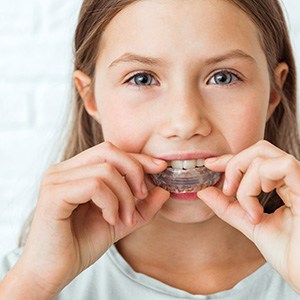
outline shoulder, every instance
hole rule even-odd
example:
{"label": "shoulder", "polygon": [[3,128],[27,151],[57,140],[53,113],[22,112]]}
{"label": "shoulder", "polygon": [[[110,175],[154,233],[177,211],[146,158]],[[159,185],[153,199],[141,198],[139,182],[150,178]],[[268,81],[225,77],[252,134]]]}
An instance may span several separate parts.
{"label": "shoulder", "polygon": [[263,300],[265,299],[269,300],[274,299],[280,299],[299,300],[300,296],[293,290],[281,276],[270,264],[266,263],[256,271],[236,285],[233,289],[237,291],[239,290],[245,292],[245,295],[247,295],[248,299],[259,299]]}
{"label": "shoulder", "polygon": [[130,300],[139,299],[145,299],[145,293],[147,297],[147,292],[145,292],[145,287],[138,282],[138,277],[134,278],[136,273],[135,273],[118,252],[114,244],[97,262],[84,271],[78,276],[62,291],[57,299],[62,300],[72,299],[77,300],[82,300],[86,299],[93,300],[110,300],[112,299],[117,300],[132,299]]}

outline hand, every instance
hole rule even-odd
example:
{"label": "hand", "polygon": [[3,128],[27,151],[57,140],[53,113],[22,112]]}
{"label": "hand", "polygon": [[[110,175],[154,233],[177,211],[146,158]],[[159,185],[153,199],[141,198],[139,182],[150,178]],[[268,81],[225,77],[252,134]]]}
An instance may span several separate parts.
{"label": "hand", "polygon": [[18,264],[21,268],[35,283],[36,287],[48,290],[50,294],[56,294],[82,271],[94,263],[113,243],[149,222],[169,197],[169,192],[157,187],[148,192],[144,179],[144,173],[158,173],[167,167],[166,162],[157,160],[142,154],[129,154],[122,151],[110,143],[106,142],[87,150],[68,160],[49,168],[42,181],[39,198],[31,228],[23,254]]}
{"label": "hand", "polygon": [[[261,141],[236,155],[226,155],[213,159],[206,160],[205,164],[209,169],[220,172],[225,172],[223,191],[212,187],[199,192],[198,196],[222,219],[240,231],[253,241],[266,259],[299,294],[300,292],[300,208],[300,163],[295,158],[265,141]],[[275,189],[285,204],[271,214],[265,214],[257,197],[262,191],[268,193]]]}

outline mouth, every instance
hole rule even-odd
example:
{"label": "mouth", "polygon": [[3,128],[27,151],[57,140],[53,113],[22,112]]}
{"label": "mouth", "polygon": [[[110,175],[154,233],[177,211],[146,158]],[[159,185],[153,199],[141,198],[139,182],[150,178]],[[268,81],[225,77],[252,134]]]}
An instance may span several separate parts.
{"label": "mouth", "polygon": [[204,166],[204,159],[195,159],[191,160],[176,160],[168,161],[168,166],[165,170],[160,173],[150,175],[155,185],[159,186],[163,188],[172,193],[194,193],[199,191],[210,186],[214,186],[221,178],[221,173],[210,170]]}

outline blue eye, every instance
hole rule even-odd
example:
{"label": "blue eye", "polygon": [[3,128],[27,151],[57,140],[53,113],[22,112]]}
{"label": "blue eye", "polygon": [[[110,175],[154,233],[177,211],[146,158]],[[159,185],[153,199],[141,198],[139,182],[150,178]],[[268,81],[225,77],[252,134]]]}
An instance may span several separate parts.
{"label": "blue eye", "polygon": [[137,73],[133,76],[129,78],[126,82],[133,85],[140,86],[150,86],[154,84],[157,84],[157,80],[149,73],[143,72],[139,73]]}
{"label": "blue eye", "polygon": [[208,83],[210,84],[221,85],[229,85],[239,80],[239,77],[232,73],[233,72],[225,71],[221,71],[216,73],[215,73],[211,79],[210,79]]}

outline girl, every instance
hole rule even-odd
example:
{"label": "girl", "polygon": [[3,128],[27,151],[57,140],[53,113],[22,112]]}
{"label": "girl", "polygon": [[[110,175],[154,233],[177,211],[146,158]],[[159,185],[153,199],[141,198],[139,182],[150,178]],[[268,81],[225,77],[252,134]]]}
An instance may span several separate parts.
{"label": "girl", "polygon": [[[9,255],[2,265],[3,280],[0,286],[0,299],[192,299],[300,299],[300,186],[299,140],[296,118],[296,81],[294,60],[282,11],[277,0],[185,0],[110,0],[84,0],[75,39],[75,64],[74,81],[77,89],[72,131],[66,148],[64,161],[49,168],[42,181],[39,198],[25,246]],[[154,184],[156,178],[164,174],[167,165],[170,173],[194,172],[198,167],[206,174],[222,173],[221,178],[198,191],[174,192],[171,184],[164,189]]]}

